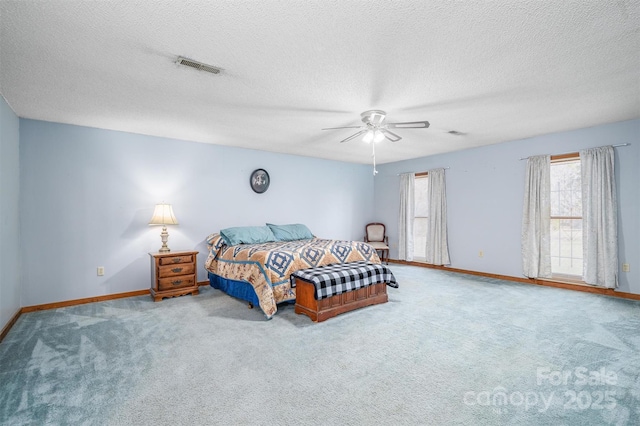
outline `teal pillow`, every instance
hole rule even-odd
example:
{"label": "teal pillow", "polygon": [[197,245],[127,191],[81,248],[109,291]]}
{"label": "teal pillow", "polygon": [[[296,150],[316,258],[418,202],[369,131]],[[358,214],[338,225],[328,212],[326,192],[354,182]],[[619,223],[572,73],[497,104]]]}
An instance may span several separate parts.
{"label": "teal pillow", "polygon": [[267,225],[275,236],[278,241],[292,241],[306,239],[310,239],[314,238],[314,237],[310,230],[303,224],[276,225],[267,223]]}
{"label": "teal pillow", "polygon": [[277,241],[277,239],[269,227],[265,226],[248,226],[246,227],[237,227],[227,228],[220,231],[220,234],[228,246],[231,246],[241,244],[254,244]]}

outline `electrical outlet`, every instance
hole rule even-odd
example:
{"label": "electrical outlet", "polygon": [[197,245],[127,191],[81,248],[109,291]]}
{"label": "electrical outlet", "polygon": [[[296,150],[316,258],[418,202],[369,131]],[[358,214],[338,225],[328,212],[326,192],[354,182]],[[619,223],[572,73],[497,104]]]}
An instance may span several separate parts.
{"label": "electrical outlet", "polygon": [[480,249],[478,256],[478,257],[482,258],[484,255],[483,251],[481,250]]}
{"label": "electrical outlet", "polygon": [[622,266],[622,271],[625,272],[630,272],[630,267],[629,263],[623,263]]}
{"label": "electrical outlet", "polygon": [[97,275],[100,276],[104,276],[105,272],[105,268],[103,266],[99,266],[97,269]]}

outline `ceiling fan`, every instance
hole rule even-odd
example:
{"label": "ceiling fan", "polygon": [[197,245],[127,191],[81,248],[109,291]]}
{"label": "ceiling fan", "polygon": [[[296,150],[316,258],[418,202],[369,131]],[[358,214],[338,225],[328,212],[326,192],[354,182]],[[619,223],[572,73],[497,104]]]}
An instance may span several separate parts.
{"label": "ceiling fan", "polygon": [[395,143],[403,138],[388,129],[401,129],[424,128],[428,128],[430,124],[428,121],[402,122],[398,123],[385,123],[386,112],[379,110],[369,110],[361,113],[361,119],[364,125],[358,126],[349,126],[329,128],[324,128],[321,130],[348,129],[361,129],[361,130],[339,142],[343,143],[349,141],[363,135],[363,141],[368,142],[377,142],[381,141],[385,138]]}
{"label": "ceiling fan", "polygon": [[374,142],[372,145],[373,171],[374,177],[378,172],[376,168],[375,147],[375,142],[379,142],[386,138],[392,142],[397,142],[403,138],[388,129],[400,129],[423,128],[428,128],[430,124],[428,121],[405,122],[393,123],[385,123],[386,112],[379,110],[369,110],[361,113],[361,119],[364,124],[363,126],[349,126],[329,128],[324,128],[321,130],[348,129],[361,129],[361,130],[339,142],[342,143],[349,141],[363,135],[363,141],[369,143]]}

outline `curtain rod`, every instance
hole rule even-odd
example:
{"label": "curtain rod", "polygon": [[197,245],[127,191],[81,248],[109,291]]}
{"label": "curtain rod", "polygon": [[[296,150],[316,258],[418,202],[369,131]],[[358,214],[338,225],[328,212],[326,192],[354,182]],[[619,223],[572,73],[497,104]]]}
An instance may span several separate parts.
{"label": "curtain rod", "polygon": [[[625,143],[621,144],[611,145],[613,147],[617,147],[626,146],[630,145],[630,143]],[[574,152],[569,152],[558,154],[553,154],[554,156],[557,155],[562,155],[571,154],[577,151],[572,151]],[[521,160],[525,160],[531,157],[525,157],[523,158],[518,159]]]}
{"label": "curtain rod", "polygon": [[[401,174],[412,173],[427,173],[425,172],[405,172],[401,173],[398,173],[397,176],[400,176]],[[445,169],[450,169],[450,167],[441,167],[441,168],[447,170]],[[431,169],[431,170],[435,170],[439,168],[433,168],[435,169]]]}

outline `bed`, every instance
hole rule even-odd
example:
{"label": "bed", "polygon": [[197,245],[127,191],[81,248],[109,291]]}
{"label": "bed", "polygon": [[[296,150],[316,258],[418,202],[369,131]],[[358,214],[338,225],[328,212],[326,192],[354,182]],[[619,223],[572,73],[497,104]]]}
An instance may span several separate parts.
{"label": "bed", "polygon": [[291,287],[290,277],[293,272],[303,269],[313,268],[324,265],[366,261],[370,263],[379,264],[380,260],[375,250],[368,243],[353,241],[331,240],[316,238],[311,235],[301,235],[312,237],[291,240],[259,242],[251,243],[252,239],[241,239],[239,244],[228,244],[239,241],[226,239],[221,233],[213,233],[207,239],[209,253],[205,264],[209,277],[210,285],[232,296],[246,301],[261,308],[267,318],[271,318],[277,311],[277,304],[287,302],[295,302],[296,297],[295,288]]}

